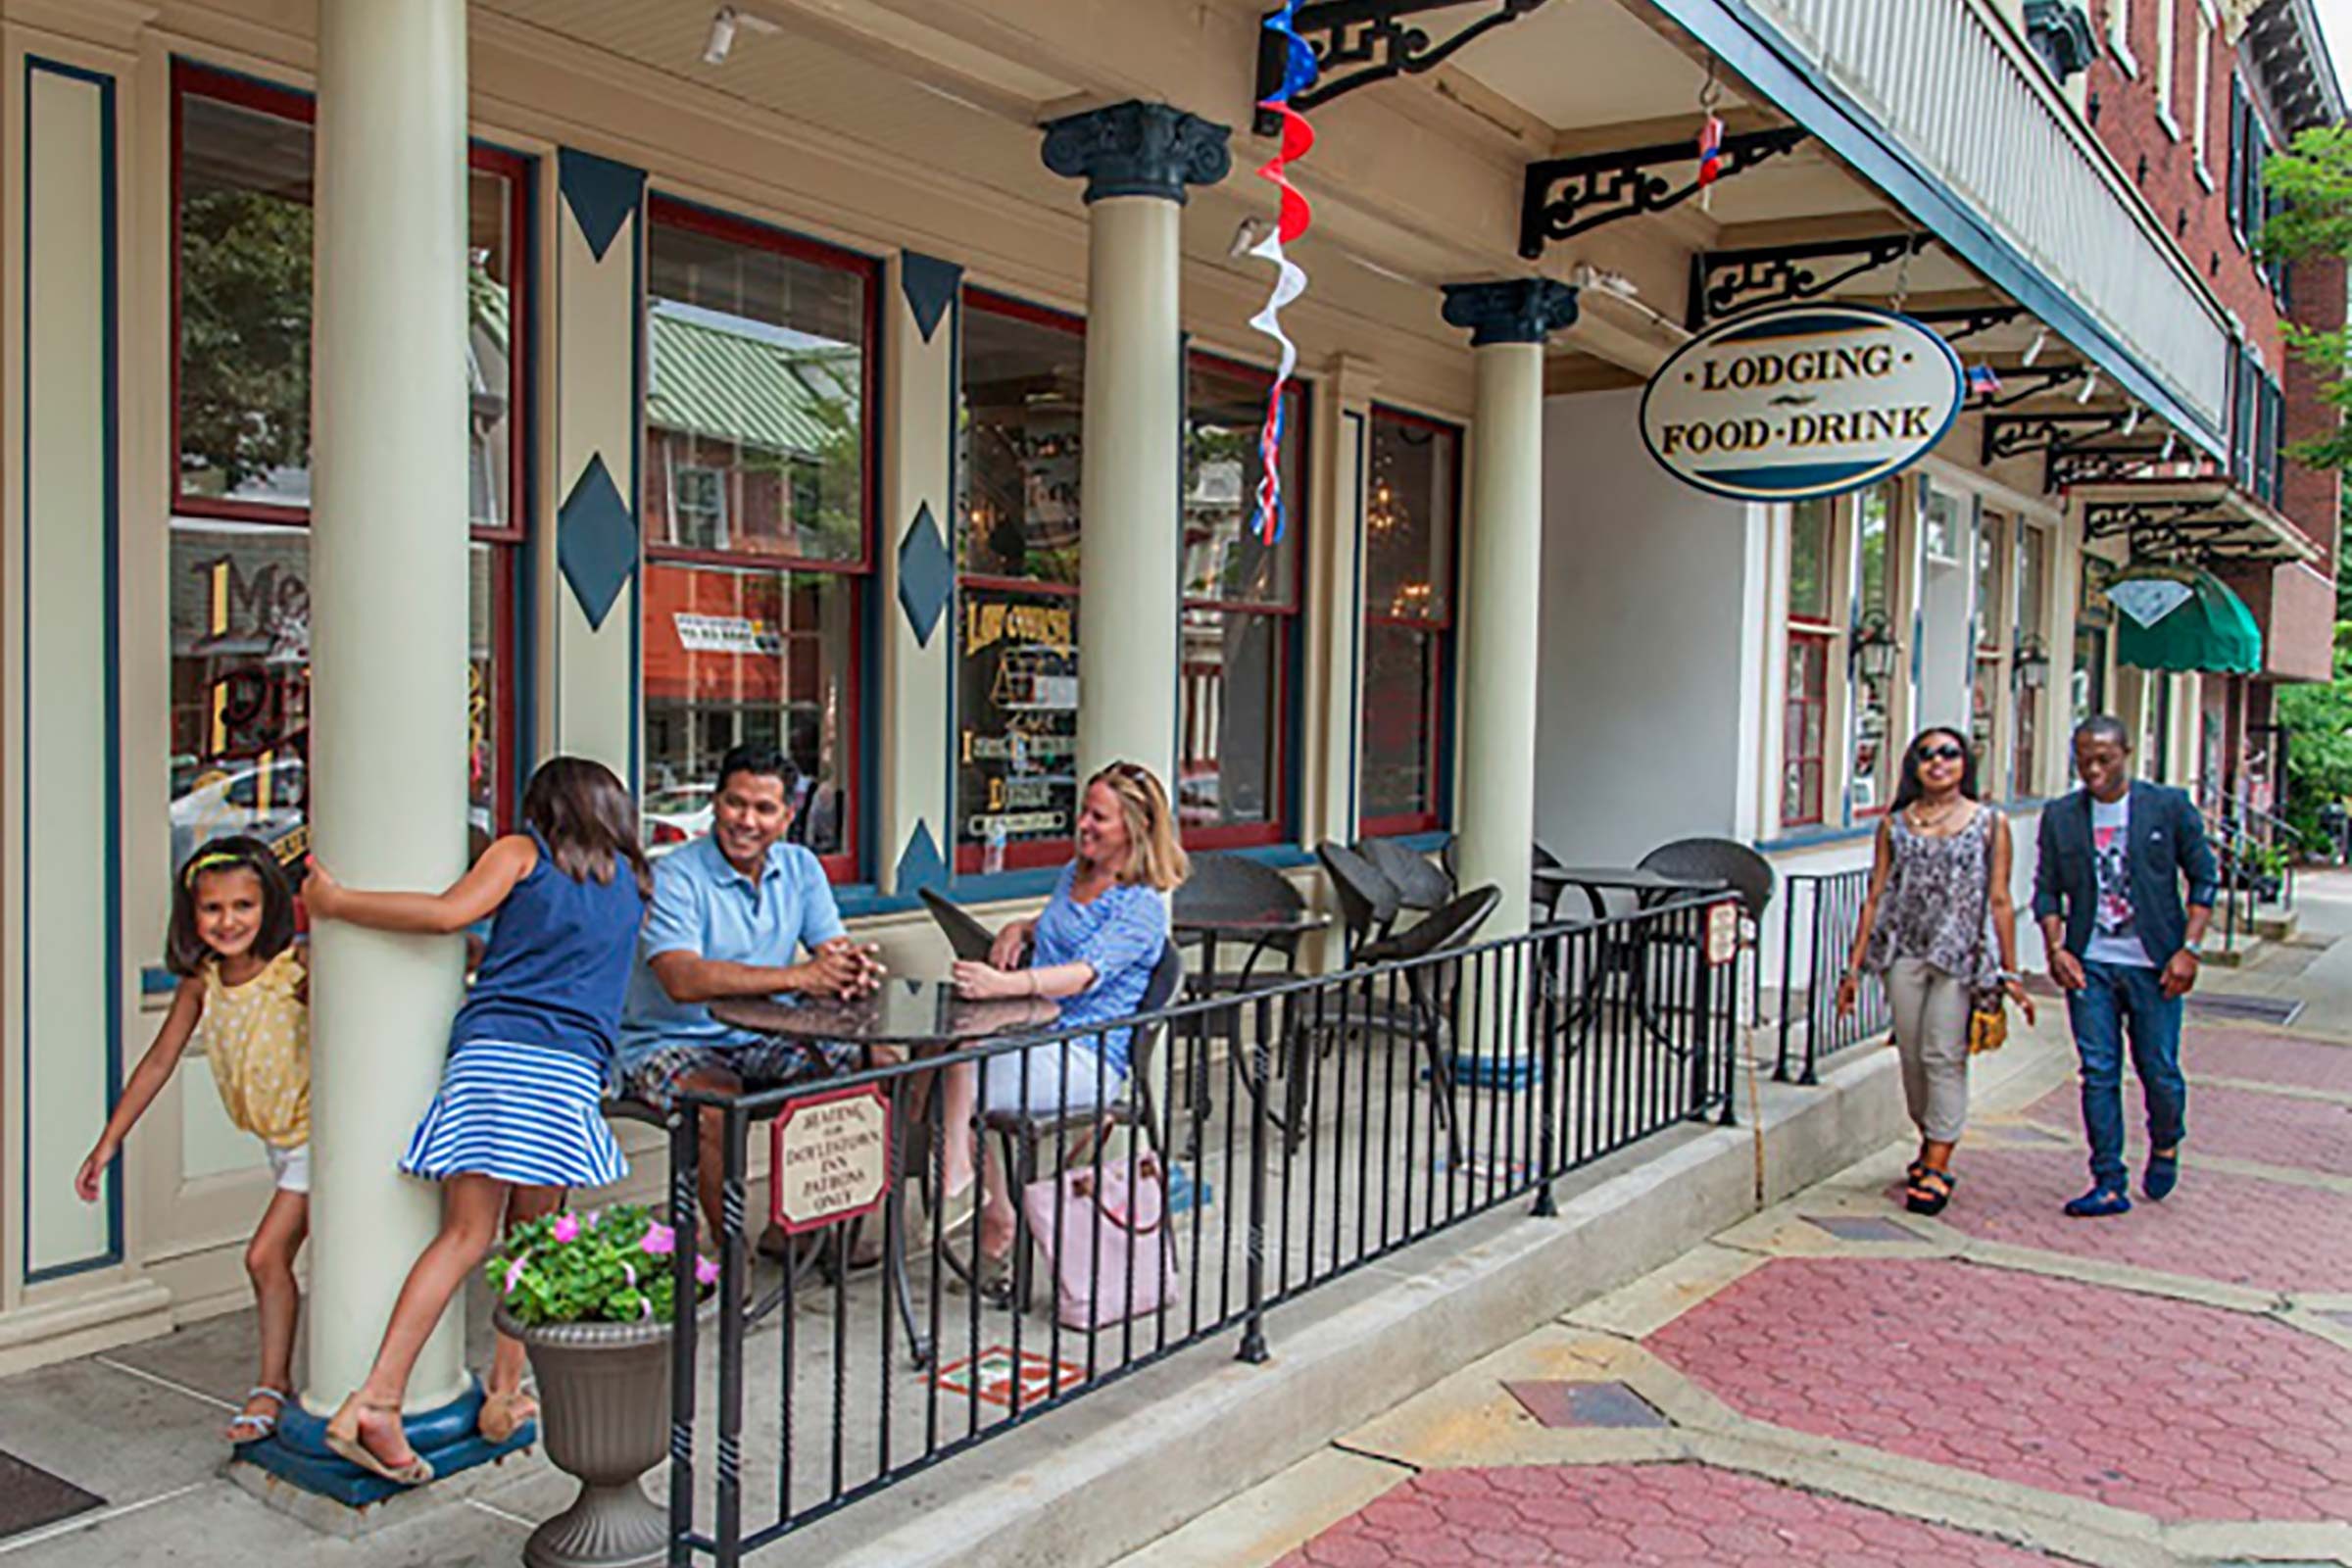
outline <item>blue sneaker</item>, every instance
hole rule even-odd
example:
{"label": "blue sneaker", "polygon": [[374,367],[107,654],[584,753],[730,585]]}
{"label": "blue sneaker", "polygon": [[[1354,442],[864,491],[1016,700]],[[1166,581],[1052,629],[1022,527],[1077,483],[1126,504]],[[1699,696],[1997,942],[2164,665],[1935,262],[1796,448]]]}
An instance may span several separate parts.
{"label": "blue sneaker", "polygon": [[2180,1171],[2179,1151],[2177,1147],[2171,1153],[2151,1153],[2143,1175],[2143,1192],[2152,1200],[2161,1201],[2173,1192],[2178,1184]]}
{"label": "blue sneaker", "polygon": [[2067,1202],[2063,1210],[2069,1217],[2107,1217],[2121,1215],[2131,1211],[2132,1204],[2127,1193],[2120,1189],[2093,1188],[2091,1191]]}

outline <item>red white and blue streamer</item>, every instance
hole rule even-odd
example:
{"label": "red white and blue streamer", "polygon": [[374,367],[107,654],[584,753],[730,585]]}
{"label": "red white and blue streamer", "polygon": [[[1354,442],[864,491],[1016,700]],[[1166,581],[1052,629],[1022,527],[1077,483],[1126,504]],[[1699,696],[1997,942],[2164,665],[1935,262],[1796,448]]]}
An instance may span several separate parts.
{"label": "red white and blue streamer", "polygon": [[1312,209],[1287,176],[1286,168],[1311,150],[1315,135],[1304,118],[1289,107],[1292,96],[1313,83],[1319,71],[1313,49],[1295,31],[1294,19],[1298,0],[1287,0],[1263,24],[1286,40],[1285,69],[1280,88],[1259,105],[1280,119],[1279,145],[1276,154],[1256,171],[1278,188],[1280,206],[1275,228],[1249,252],[1273,264],[1278,271],[1268,300],[1250,324],[1276,342],[1281,354],[1260,437],[1261,475],[1257,492],[1256,532],[1268,547],[1284,536],[1287,506],[1280,480],[1280,454],[1284,434],[1287,383],[1296,369],[1298,350],[1281,325],[1280,312],[1304,292],[1308,277],[1285,253],[1310,226]]}

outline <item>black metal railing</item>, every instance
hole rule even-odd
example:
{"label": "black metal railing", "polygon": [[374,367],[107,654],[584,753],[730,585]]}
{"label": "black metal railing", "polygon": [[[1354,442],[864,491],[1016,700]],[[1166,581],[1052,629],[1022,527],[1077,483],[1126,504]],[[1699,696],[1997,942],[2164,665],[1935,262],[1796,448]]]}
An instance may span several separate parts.
{"label": "black metal railing", "polygon": [[2241,933],[2250,933],[2264,906],[2291,914],[2295,908],[2297,864],[2305,850],[2302,833],[2289,822],[2261,808],[2208,790],[2201,803],[2207,830],[2222,874],[2218,914],[2224,950],[2235,951]]}
{"label": "black metal railing", "polygon": [[1836,1006],[1838,985],[1852,961],[1854,938],[1872,871],[1867,865],[1837,873],[1788,875],[1782,913],[1778,1044],[1775,1076],[1778,1081],[1816,1084],[1820,1061],[1838,1052],[1887,1033],[1893,1022],[1883,985],[1874,976],[1863,976],[1853,1013],[1840,1015]]}
{"label": "black metal railing", "polygon": [[[1035,1033],[767,1094],[684,1094],[670,1123],[672,1213],[694,1211],[700,1112],[719,1118],[722,1171],[716,1301],[700,1324],[682,1314],[674,1344],[669,1562],[734,1564],[746,1554],[1183,1350],[1230,1332],[1245,1362],[1266,1357],[1268,1310],[1506,1203],[1550,1215],[1558,1177],[1683,1122],[1733,1119],[1740,986],[1731,901],[1710,896],[1596,923],[1556,926],[1482,945],[1176,1005],[1135,1021],[1139,1070],[1103,1106],[1075,1092],[1102,1027]],[[890,1157],[901,1173],[875,1216],[884,1260],[863,1275],[851,1266],[846,1223],[802,1238],[815,1250],[800,1262],[756,1261],[749,1220],[751,1137],[764,1118],[860,1092],[888,1106]],[[916,1219],[909,1189],[939,1190],[950,1129],[969,1138],[976,1122],[1002,1167],[1030,1172],[1041,1200],[1070,1181],[1090,1189],[1094,1207],[1054,1200],[1020,1207],[1012,1240],[1017,1298],[1034,1286],[1038,1311],[990,1306],[965,1283],[982,1271],[980,1225],[951,1234],[931,1201]],[[1057,1281],[1066,1278],[1109,1299],[1090,1312],[1057,1309]],[[968,1089],[995,1084],[990,1102],[1032,1107],[958,1120]],[[683,1300],[691,1287],[692,1249],[674,1259]],[[1123,1209],[1134,1229],[1092,1217]]]}

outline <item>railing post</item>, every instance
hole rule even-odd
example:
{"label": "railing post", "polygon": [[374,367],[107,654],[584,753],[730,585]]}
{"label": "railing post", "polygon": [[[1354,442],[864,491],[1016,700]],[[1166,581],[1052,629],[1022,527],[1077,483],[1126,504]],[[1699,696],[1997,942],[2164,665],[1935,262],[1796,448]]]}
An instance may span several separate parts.
{"label": "railing post", "polygon": [[1783,907],[1783,947],[1778,1006],[1779,1016],[1779,1043],[1775,1072],[1775,1082],[1788,1083],[1789,1076],[1790,1037],[1790,1004],[1793,992],[1795,906],[1801,887],[1810,887],[1810,882],[1792,875],[1787,882],[1787,896]]}
{"label": "railing post", "polygon": [[1255,1075],[1261,1093],[1252,1101],[1248,1184],[1247,1319],[1237,1358],[1252,1364],[1262,1364],[1270,1357],[1263,1327],[1265,1290],[1266,1131],[1272,1088],[1270,1073],[1271,1050],[1265,1031],[1258,1031],[1251,1047]]}
{"label": "railing post", "polygon": [[[741,1562],[742,1523],[741,1438],[744,1396],[745,1292],[747,1279],[745,1199],[747,1117],[739,1104],[730,1099],[722,1110],[719,1314],[718,1419],[714,1561],[718,1568],[734,1568]],[[790,1514],[790,1498],[780,1499],[780,1514]]]}
{"label": "railing post", "polygon": [[[693,1463],[696,1412],[697,1306],[693,1264],[696,1247],[680,1246],[674,1255],[669,1501],[669,1537],[666,1558],[669,1568],[687,1568],[691,1556],[689,1541],[694,1521]],[[666,1118],[671,1173],[668,1221],[680,1237],[698,1235],[699,1109],[691,1105],[681,1109],[674,1102]]]}
{"label": "railing post", "polygon": [[1806,1030],[1803,1064],[1798,1083],[1803,1086],[1816,1086],[1820,1029],[1820,980],[1823,967],[1823,949],[1824,911],[1831,886],[1828,881],[1816,882],[1812,910],[1806,1004]]}
{"label": "railing post", "polygon": [[1553,1217],[1557,1215],[1554,1182],[1557,1142],[1558,1092],[1560,1067],[1556,1054],[1559,998],[1565,983],[1566,937],[1556,930],[1541,939],[1536,950],[1539,972],[1537,1008],[1542,1047],[1535,1060],[1540,1068],[1527,1088],[1537,1098],[1539,1108],[1538,1149],[1536,1152],[1537,1189],[1531,1212],[1536,1217]]}
{"label": "railing post", "polygon": [[1722,1095],[1722,1104],[1717,1124],[1727,1127],[1738,1126],[1735,1091],[1738,1073],[1739,1045],[1740,1034],[1739,999],[1739,949],[1736,945],[1732,961],[1722,971],[1711,971],[1706,979],[1709,988],[1720,982],[1724,989],[1724,1003],[1718,1027],[1721,1072],[1718,1086]]}

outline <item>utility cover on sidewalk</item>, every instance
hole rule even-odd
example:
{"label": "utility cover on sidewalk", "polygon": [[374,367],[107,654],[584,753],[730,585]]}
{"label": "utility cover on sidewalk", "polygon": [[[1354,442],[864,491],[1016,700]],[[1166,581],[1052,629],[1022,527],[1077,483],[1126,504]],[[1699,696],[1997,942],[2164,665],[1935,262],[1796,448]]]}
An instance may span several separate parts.
{"label": "utility cover on sidewalk", "polygon": [[104,1505],[102,1497],[0,1450],[0,1539],[9,1538]]}

